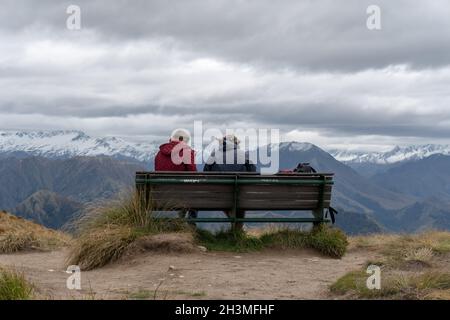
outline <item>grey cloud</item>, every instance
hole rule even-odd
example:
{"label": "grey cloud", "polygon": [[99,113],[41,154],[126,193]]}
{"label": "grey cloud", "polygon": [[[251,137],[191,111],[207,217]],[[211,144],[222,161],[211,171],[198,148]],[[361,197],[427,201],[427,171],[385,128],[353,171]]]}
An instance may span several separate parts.
{"label": "grey cloud", "polygon": [[[127,41],[133,39],[170,39],[174,44],[199,55],[214,56],[227,60],[270,67],[322,70],[358,70],[370,68],[381,68],[394,64],[408,64],[415,68],[437,67],[450,64],[450,21],[448,17],[450,2],[443,0],[427,1],[423,0],[375,1],[382,9],[382,31],[369,31],[366,27],[366,8],[375,2],[371,0],[351,0],[344,3],[330,0],[312,1],[280,1],[276,3],[269,1],[204,1],[198,0],[167,2],[162,0],[154,1],[92,1],[83,0],[77,2],[82,8],[83,28],[98,31],[105,41]],[[41,25],[46,25],[64,34],[65,20],[65,9],[70,2],[11,0],[4,3],[0,14],[1,28],[13,31]]]}
{"label": "grey cloud", "polygon": [[[449,105],[450,66],[450,2],[443,0],[427,1],[423,0],[375,1],[382,9],[382,31],[369,31],[366,27],[366,9],[372,0],[351,0],[344,3],[330,0],[312,1],[199,1],[92,1],[82,0],[75,2],[82,7],[82,31],[73,33],[65,29],[66,8],[72,1],[2,0],[0,16],[0,114],[12,114],[20,126],[40,125],[29,121],[28,115],[37,115],[49,120],[41,125],[64,127],[70,124],[57,122],[71,117],[70,125],[107,131],[116,130],[123,134],[143,134],[149,132],[163,136],[170,126],[189,126],[196,120],[202,120],[209,126],[234,126],[275,127],[287,131],[298,129],[316,130],[327,136],[377,135],[426,139],[450,138],[450,111],[444,107]],[[47,54],[28,52],[27,45],[36,40],[48,40],[50,44],[65,42],[61,53],[55,48],[50,48]],[[199,58],[224,63],[227,68],[214,70],[214,66],[191,66]],[[146,126],[133,118],[146,119],[156,116],[161,122]],[[407,69],[401,72],[383,69],[391,65],[409,65]],[[64,57],[72,51],[78,53],[88,52],[84,58]],[[14,128],[14,123],[4,123]]]}

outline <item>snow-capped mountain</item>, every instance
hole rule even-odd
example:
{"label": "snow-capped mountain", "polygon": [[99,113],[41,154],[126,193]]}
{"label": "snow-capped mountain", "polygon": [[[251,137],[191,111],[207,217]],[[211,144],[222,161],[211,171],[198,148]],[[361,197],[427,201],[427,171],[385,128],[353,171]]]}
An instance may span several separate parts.
{"label": "snow-capped mountain", "polygon": [[80,131],[59,131],[34,131],[30,132],[20,131],[0,131],[0,153],[7,154],[18,154],[22,153],[50,158],[67,158],[77,156],[97,156],[102,155],[111,156],[117,158],[128,158],[143,162],[148,162],[153,158],[157,149],[157,144],[152,142],[146,143],[140,143],[127,141],[121,138],[113,137],[101,137],[103,138],[92,137]]}
{"label": "snow-capped mountain", "polygon": [[[310,143],[304,142],[300,142],[292,141],[290,142],[281,142],[278,146],[280,151],[307,151],[315,147],[317,148],[316,146]],[[277,146],[275,145],[271,145],[272,149],[272,150],[276,150]]]}
{"label": "snow-capped mountain", "polygon": [[[81,131],[69,131],[58,130],[54,131],[0,131],[0,154],[24,154],[54,158],[68,158],[76,156],[95,156],[104,155],[119,158],[127,158],[147,163],[152,161],[158,149],[160,142],[136,142],[117,137],[92,137]],[[415,145],[404,147],[397,146],[388,152],[367,152],[343,150],[329,150],[330,154],[339,161],[350,164],[375,164],[379,165],[390,164],[411,160],[419,160],[435,154],[450,155],[450,145],[441,145],[430,144],[426,145]],[[283,142],[277,145],[272,145],[272,151],[279,150],[283,152],[307,151],[315,147],[312,143],[300,142]]]}
{"label": "snow-capped mountain", "polygon": [[435,154],[450,155],[450,145],[444,145],[428,144],[426,145],[413,145],[404,147],[396,146],[392,150],[385,152],[363,152],[357,151],[335,150],[329,150],[330,154],[338,160],[345,163],[353,163],[355,164],[360,163],[383,164],[392,164],[405,161],[411,161],[423,159]]}

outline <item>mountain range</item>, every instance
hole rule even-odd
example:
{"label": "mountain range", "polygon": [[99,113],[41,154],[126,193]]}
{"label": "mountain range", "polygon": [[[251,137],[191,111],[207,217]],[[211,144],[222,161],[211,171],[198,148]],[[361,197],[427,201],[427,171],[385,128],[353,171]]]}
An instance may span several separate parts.
{"label": "mountain range", "polygon": [[351,167],[362,175],[369,177],[379,173],[382,173],[403,163],[417,161],[437,154],[446,155],[450,155],[450,145],[427,144],[425,145],[396,146],[390,150],[385,152],[369,152],[332,149],[328,151],[335,159]]}
{"label": "mountain range", "polygon": [[353,151],[332,149],[328,152],[336,159],[345,163],[363,163],[386,164],[393,164],[407,161],[423,159],[435,154],[450,155],[450,145],[445,145],[427,144],[425,145],[413,145],[404,147],[396,146],[391,150],[384,152],[373,152]]}
{"label": "mountain range", "polygon": [[157,144],[152,142],[144,143],[140,143],[123,139],[118,137],[109,137],[95,138],[88,135],[81,131],[69,131],[57,130],[55,131],[0,131],[0,155],[3,157],[12,156],[16,157],[39,156],[54,159],[58,158],[61,159],[79,156],[109,156],[118,159],[134,160],[139,162],[150,163],[157,151]]}
{"label": "mountain range", "polygon": [[[8,209],[14,213],[53,228],[59,228],[76,215],[80,214],[86,205],[97,200],[113,198],[120,190],[133,186],[134,171],[148,169],[151,165],[156,149],[156,143],[141,144],[131,143],[119,138],[92,138],[79,131],[53,131],[49,132],[16,132],[0,133],[0,209]],[[340,211],[337,221],[339,226],[349,233],[365,233],[381,231],[416,231],[428,228],[441,228],[450,229],[450,157],[445,146],[430,145],[426,147],[395,148],[398,155],[404,151],[401,158],[380,153],[352,158],[334,155],[310,143],[285,142],[274,146],[279,152],[281,169],[292,169],[300,162],[308,162],[319,171],[336,173],[332,205]],[[362,167],[354,168],[356,164],[382,166],[382,170],[360,172]],[[265,211],[264,215],[282,214],[291,216],[291,212],[274,213]],[[374,159],[390,159],[380,163]]]}
{"label": "mountain range", "polygon": [[[0,157],[12,155],[16,157],[33,156],[40,156],[48,158],[68,158],[78,156],[95,156],[104,155],[119,159],[134,160],[145,163],[151,163],[158,149],[160,142],[150,141],[144,143],[118,137],[92,137],[81,131],[71,130],[56,130],[52,131],[0,131]],[[325,150],[337,160],[351,166],[359,164],[369,164],[387,166],[409,161],[420,160],[436,154],[450,155],[450,145],[427,144],[427,145],[396,146],[391,150],[384,152],[369,152],[335,149]],[[311,144],[296,142],[295,147],[301,149],[307,148]],[[280,145],[290,144],[287,142]]]}

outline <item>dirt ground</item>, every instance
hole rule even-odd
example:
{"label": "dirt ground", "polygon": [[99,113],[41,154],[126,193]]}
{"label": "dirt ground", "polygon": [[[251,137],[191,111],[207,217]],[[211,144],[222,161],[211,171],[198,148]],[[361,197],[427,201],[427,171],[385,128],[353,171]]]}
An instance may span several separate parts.
{"label": "dirt ground", "polygon": [[81,272],[81,290],[69,290],[66,286],[66,281],[69,275],[65,272],[64,263],[67,251],[63,250],[50,252],[32,252],[0,255],[0,266],[8,266],[24,272],[25,276],[37,287],[39,298],[48,299],[259,299],[314,299],[333,298],[328,295],[328,286],[345,273],[360,268],[370,257],[366,251],[350,251],[341,259],[334,259],[322,256],[315,252],[307,250],[285,251],[277,251],[267,250],[259,252],[245,253],[215,252],[167,253],[150,252],[95,270]]}

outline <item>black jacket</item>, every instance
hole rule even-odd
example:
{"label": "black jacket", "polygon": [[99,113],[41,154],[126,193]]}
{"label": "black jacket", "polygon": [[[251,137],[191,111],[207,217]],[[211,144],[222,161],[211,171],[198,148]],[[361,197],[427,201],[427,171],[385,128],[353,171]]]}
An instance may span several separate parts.
{"label": "black jacket", "polygon": [[[244,151],[240,150],[236,144],[229,142],[224,144],[220,150],[213,152],[205,165],[203,171],[234,172],[256,172],[256,166],[248,160],[248,155]],[[231,159],[231,161],[227,161],[227,159]]]}

